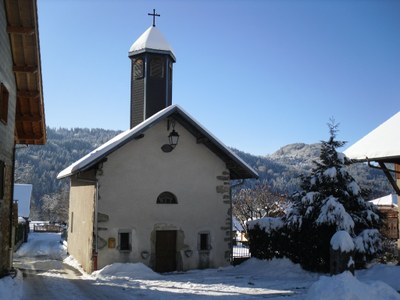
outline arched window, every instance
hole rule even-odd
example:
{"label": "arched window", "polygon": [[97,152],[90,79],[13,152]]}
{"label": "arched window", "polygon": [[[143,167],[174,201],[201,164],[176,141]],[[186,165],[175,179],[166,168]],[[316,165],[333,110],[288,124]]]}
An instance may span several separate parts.
{"label": "arched window", "polygon": [[151,59],[150,66],[150,75],[151,77],[162,78],[164,77],[164,67],[163,60],[159,57],[155,57]]}
{"label": "arched window", "polygon": [[143,61],[142,59],[136,59],[134,63],[134,79],[139,79],[143,77],[144,76]]}
{"label": "arched window", "polygon": [[167,191],[160,194],[157,199],[157,204],[178,204],[177,199],[175,195],[172,193]]}

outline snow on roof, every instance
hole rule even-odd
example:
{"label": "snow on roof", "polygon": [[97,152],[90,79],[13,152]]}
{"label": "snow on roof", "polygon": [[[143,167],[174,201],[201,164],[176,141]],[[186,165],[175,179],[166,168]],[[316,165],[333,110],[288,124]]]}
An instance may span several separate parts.
{"label": "snow on roof", "polygon": [[244,228],[243,227],[235,216],[233,216],[232,219],[232,230],[235,231],[243,232],[244,230]]}
{"label": "snow on roof", "polygon": [[[253,169],[231,150],[221,142],[185,111],[177,105],[171,105],[155,114],[136,126],[121,133],[72,164],[58,174],[57,179],[64,178],[88,169],[97,163],[103,158],[124,145],[140,134],[160,121],[172,115],[176,118],[181,117],[185,124],[181,124],[182,126],[187,127],[191,126],[191,129],[205,135],[210,141],[210,143],[214,145],[227,160],[232,160],[235,165],[235,171],[240,170],[239,176],[233,176],[231,173],[231,179],[252,178],[258,178],[258,174]],[[241,177],[243,174],[246,176]]]}
{"label": "snow on roof", "polygon": [[18,216],[23,217],[29,217],[30,213],[30,205],[32,190],[32,184],[14,184],[14,200],[18,200]]}
{"label": "snow on roof", "polygon": [[153,50],[165,52],[169,52],[175,62],[175,57],[174,52],[172,48],[158,29],[158,28],[151,26],[134,42],[130,48],[129,52],[129,56],[144,52]]}
{"label": "snow on roof", "polygon": [[364,160],[378,160],[390,158],[400,158],[400,140],[398,136],[400,132],[400,112],[399,112],[393,116],[361,139],[344,151],[344,154],[351,159]]}
{"label": "snow on roof", "polygon": [[373,200],[368,201],[374,204],[374,205],[381,206],[392,206],[392,205],[397,207],[398,205],[398,198],[396,194],[390,194]]}

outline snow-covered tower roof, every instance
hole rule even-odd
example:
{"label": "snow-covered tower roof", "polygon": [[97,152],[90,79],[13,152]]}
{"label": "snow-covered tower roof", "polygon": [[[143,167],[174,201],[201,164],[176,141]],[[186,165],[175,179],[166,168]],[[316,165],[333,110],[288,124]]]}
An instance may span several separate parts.
{"label": "snow-covered tower roof", "polygon": [[153,26],[149,27],[131,46],[129,52],[129,56],[132,65],[131,70],[131,112],[130,127],[132,128],[139,124],[156,113],[172,104],[172,89],[173,65],[176,61],[173,49],[160,32],[155,26],[155,17],[160,15],[155,13],[155,9],[149,15],[153,16]]}
{"label": "snow-covered tower roof", "polygon": [[131,56],[145,52],[161,53],[166,54],[170,54],[175,63],[176,60],[174,52],[172,48],[157,27],[151,26],[133,43],[129,50],[129,56]]}

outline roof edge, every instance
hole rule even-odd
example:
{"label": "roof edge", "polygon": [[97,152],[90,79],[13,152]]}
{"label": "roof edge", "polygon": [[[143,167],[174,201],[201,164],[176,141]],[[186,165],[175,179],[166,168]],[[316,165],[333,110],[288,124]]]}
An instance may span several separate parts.
{"label": "roof edge", "polygon": [[126,144],[149,128],[153,126],[163,119],[167,118],[176,113],[177,113],[193,126],[199,131],[207,136],[225,155],[231,159],[248,173],[249,177],[243,178],[241,179],[258,178],[258,173],[243,160],[224,144],[206,129],[194,118],[180,107],[177,105],[171,105],[152,116],[136,126],[123,132],[97,148],[63,170],[58,174],[57,179],[62,179],[86,170],[94,166],[108,155]]}
{"label": "roof edge", "polygon": [[143,48],[143,49],[131,51],[128,52],[128,57],[132,57],[143,53],[150,53],[159,54],[170,55],[174,62],[176,62],[176,58],[173,52],[168,50],[164,50],[148,48]]}

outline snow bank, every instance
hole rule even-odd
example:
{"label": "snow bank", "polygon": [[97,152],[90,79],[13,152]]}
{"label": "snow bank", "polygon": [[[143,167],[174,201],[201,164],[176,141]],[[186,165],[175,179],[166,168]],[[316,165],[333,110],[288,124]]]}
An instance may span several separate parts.
{"label": "snow bank", "polygon": [[14,278],[10,277],[12,276],[7,276],[0,279],[0,299],[8,299],[17,300],[22,299],[22,284],[23,282],[22,273],[18,271],[16,277]]}
{"label": "snow bank", "polygon": [[130,280],[133,279],[159,279],[163,276],[157,273],[156,273],[148,267],[141,263],[113,263],[115,264],[108,265],[102,269],[98,271],[92,272],[92,277],[95,279],[107,280],[120,279]]}
{"label": "snow bank", "polygon": [[359,281],[349,272],[344,272],[344,273],[331,277],[321,276],[319,280],[312,285],[308,291],[305,300],[318,300],[322,299],[327,300],[335,300],[339,299],[344,300],[374,300],[378,299],[395,300],[400,300],[400,295],[388,285],[380,281],[371,282],[367,284]]}
{"label": "snow bank", "polygon": [[383,264],[377,264],[367,269],[356,271],[356,275],[360,280],[365,281],[373,281],[378,279],[382,281],[391,286],[395,290],[400,292],[400,266]]}
{"label": "snow bank", "polygon": [[261,260],[254,258],[250,258],[252,259],[247,260],[241,264],[235,267],[236,271],[241,273],[248,274],[265,277],[270,277],[276,280],[282,279],[283,280],[297,279],[302,278],[302,279],[309,278],[317,277],[317,275],[307,271],[303,270],[299,264],[294,264],[290,259],[286,258],[279,259],[275,258],[271,260]]}
{"label": "snow bank", "polygon": [[347,231],[337,231],[332,237],[330,243],[330,244],[334,250],[339,250],[340,248],[340,252],[346,252],[348,253],[354,250],[355,246],[353,240]]}

